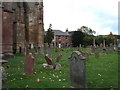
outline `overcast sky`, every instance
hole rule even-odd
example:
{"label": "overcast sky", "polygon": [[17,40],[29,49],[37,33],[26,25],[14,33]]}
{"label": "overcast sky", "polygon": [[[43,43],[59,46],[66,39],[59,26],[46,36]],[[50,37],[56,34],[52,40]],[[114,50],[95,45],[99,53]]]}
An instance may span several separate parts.
{"label": "overcast sky", "polygon": [[111,31],[114,34],[118,34],[118,1],[120,0],[43,0],[44,6],[44,26],[45,30],[47,30],[49,26],[49,24],[52,24],[52,29],[55,29],[65,31],[67,27],[69,31],[74,31],[81,27],[82,25],[87,26],[92,29],[96,31],[96,35],[101,35],[101,34],[105,35],[110,33]]}

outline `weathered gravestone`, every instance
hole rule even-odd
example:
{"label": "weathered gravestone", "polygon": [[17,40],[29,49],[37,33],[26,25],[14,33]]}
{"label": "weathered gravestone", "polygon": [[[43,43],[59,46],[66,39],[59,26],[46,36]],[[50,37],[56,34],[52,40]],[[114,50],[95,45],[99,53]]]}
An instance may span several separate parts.
{"label": "weathered gravestone", "polygon": [[60,70],[61,68],[61,64],[57,64],[57,66],[56,64],[54,69],[56,70]]}
{"label": "weathered gravestone", "polygon": [[57,47],[55,47],[55,52],[58,52],[59,51]]}
{"label": "weathered gravestone", "polygon": [[86,50],[89,55],[93,52],[92,51],[91,47],[87,47]]}
{"label": "weathered gravestone", "polygon": [[93,49],[95,50],[94,55],[95,53],[95,58],[99,58],[99,52],[98,48]]}
{"label": "weathered gravestone", "polygon": [[89,53],[87,52],[78,51],[82,54],[82,56],[86,58],[87,61],[89,58]]}
{"label": "weathered gravestone", "polygon": [[5,68],[8,68],[5,64],[9,62],[5,60],[0,60],[0,85],[1,83],[0,87],[2,87],[0,89],[5,88],[6,88],[7,82],[7,75],[5,71]]}
{"label": "weathered gravestone", "polygon": [[56,59],[56,62],[60,62],[61,58],[62,58],[62,54],[59,54]]}
{"label": "weathered gravestone", "polygon": [[47,49],[47,53],[49,58],[52,58],[52,51],[50,47],[48,48]]}
{"label": "weathered gravestone", "polygon": [[44,46],[42,44],[40,47],[40,54],[42,54],[43,56],[44,52]]}
{"label": "weathered gravestone", "polygon": [[33,53],[29,53],[26,57],[24,66],[24,70],[26,75],[31,76],[33,75],[34,65],[34,59],[35,59],[32,54]]}
{"label": "weathered gravestone", "polygon": [[70,73],[71,83],[73,88],[86,88],[86,69],[85,62],[86,58],[82,56],[82,54],[78,51],[74,51],[71,56],[70,58],[69,56],[70,68]]}
{"label": "weathered gravestone", "polygon": [[54,62],[53,61],[51,57],[50,59],[47,53],[45,57],[47,63],[49,64],[47,65],[51,65],[55,66]]}
{"label": "weathered gravestone", "polygon": [[34,65],[36,65],[37,59],[37,57],[38,53],[34,53]]}

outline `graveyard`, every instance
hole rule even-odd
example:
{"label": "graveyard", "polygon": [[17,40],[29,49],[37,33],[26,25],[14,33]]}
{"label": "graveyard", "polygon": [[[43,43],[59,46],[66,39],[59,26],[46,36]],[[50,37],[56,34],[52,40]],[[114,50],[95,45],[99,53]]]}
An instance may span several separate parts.
{"label": "graveyard", "polygon": [[[68,48],[59,49],[56,51],[52,48],[51,54],[52,52],[52,58],[55,64],[61,64],[61,69],[59,70],[43,68],[43,64],[47,63],[45,59],[45,56],[47,52],[44,52],[44,54],[41,54],[38,52],[36,63],[34,66],[33,75],[31,76],[25,75],[24,68],[25,60],[25,56],[23,55],[17,54],[16,53],[14,58],[9,58],[8,61],[10,61],[6,64],[10,67],[6,69],[7,78],[6,87],[9,88],[71,88],[70,69],[69,58],[73,52],[78,50],[78,48],[66,49]],[[87,88],[117,88],[118,86],[118,54],[115,50],[114,52],[107,54],[103,52],[101,52],[100,51],[99,56],[97,59],[93,52],[90,54],[88,59],[85,61],[86,69],[86,82]],[[60,61],[58,62],[56,62],[56,57],[60,54],[62,54],[62,57]],[[86,50],[86,48],[82,48],[82,51],[85,52]],[[34,53],[34,49],[33,52],[31,53]]]}

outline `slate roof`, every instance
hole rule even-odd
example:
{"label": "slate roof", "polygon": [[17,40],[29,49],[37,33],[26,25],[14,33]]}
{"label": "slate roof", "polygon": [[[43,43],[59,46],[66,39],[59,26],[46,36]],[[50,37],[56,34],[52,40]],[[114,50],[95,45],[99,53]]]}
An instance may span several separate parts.
{"label": "slate roof", "polygon": [[70,36],[70,34],[67,34],[67,33],[60,30],[53,30],[54,34],[55,35],[59,35],[66,36]]}

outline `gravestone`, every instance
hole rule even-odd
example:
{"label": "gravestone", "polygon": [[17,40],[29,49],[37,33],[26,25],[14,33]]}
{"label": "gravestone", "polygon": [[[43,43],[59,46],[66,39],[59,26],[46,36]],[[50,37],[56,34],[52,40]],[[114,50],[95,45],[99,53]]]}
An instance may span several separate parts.
{"label": "gravestone", "polygon": [[45,58],[47,63],[49,64],[47,65],[51,65],[55,66],[55,65],[52,59],[48,57],[48,54],[46,54]]}
{"label": "gravestone", "polygon": [[44,46],[42,44],[40,47],[40,54],[44,55]]}
{"label": "gravestone", "polygon": [[60,62],[61,58],[62,58],[62,54],[59,54],[57,57],[56,62]]}
{"label": "gravestone", "polygon": [[6,68],[8,68],[5,64],[9,62],[5,60],[0,60],[0,89],[5,88],[6,88],[7,82],[7,75],[5,69]]}
{"label": "gravestone", "polygon": [[56,70],[60,70],[61,68],[61,64],[57,64],[57,66],[56,64],[54,69]]}
{"label": "gravestone", "polygon": [[95,48],[95,53],[94,51],[95,57],[95,58],[99,58],[99,52],[98,48]]}
{"label": "gravestone", "polygon": [[85,62],[86,58],[82,56],[82,54],[78,51],[74,51],[69,58],[70,66],[70,72],[71,84],[73,88],[86,88],[86,69]]}
{"label": "gravestone", "polygon": [[50,47],[47,48],[47,53],[49,58],[52,58],[52,51]]}
{"label": "gravestone", "polygon": [[106,45],[105,44],[105,40],[103,40],[103,47],[104,49]]}
{"label": "gravestone", "polygon": [[37,57],[38,53],[34,53],[34,65],[36,65],[37,59]]}
{"label": "gravestone", "polygon": [[87,47],[86,50],[89,55],[90,55],[92,51],[91,47]]}
{"label": "gravestone", "polygon": [[49,54],[46,54],[45,59],[47,63],[48,64],[43,64],[43,67],[47,69],[54,69],[56,65],[55,64],[52,59],[53,58],[49,58],[48,55]]}
{"label": "gravestone", "polygon": [[87,61],[89,58],[89,53],[87,52],[78,51],[82,54],[82,56],[86,58]]}
{"label": "gravestone", "polygon": [[81,52],[82,49],[81,44],[79,44],[79,49]]}
{"label": "gravestone", "polygon": [[29,53],[26,57],[24,66],[24,70],[26,75],[31,76],[33,75],[34,65],[34,59],[35,59],[32,54],[33,53]]}
{"label": "gravestone", "polygon": [[58,48],[56,46],[55,48],[55,52],[58,52]]}
{"label": "gravestone", "polygon": [[96,43],[94,38],[93,41],[93,47],[96,48]]}

